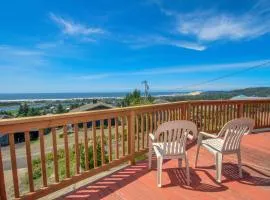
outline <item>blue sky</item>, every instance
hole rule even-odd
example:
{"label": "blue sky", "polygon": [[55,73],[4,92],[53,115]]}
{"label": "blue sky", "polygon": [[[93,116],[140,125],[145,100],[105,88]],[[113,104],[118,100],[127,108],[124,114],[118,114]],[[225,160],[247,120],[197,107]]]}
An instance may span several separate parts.
{"label": "blue sky", "polygon": [[0,93],[27,92],[96,92],[129,91],[135,88],[142,89],[141,81],[148,80],[151,91],[192,90],[215,90],[241,88],[255,86],[270,86],[270,65],[241,73],[231,77],[207,84],[199,84],[211,79],[244,70],[249,67],[262,64],[270,60],[270,2],[266,0],[222,0],[218,1],[170,0],[97,0],[60,0],[56,1],[40,0],[10,0],[0,2],[0,68],[1,76]]}

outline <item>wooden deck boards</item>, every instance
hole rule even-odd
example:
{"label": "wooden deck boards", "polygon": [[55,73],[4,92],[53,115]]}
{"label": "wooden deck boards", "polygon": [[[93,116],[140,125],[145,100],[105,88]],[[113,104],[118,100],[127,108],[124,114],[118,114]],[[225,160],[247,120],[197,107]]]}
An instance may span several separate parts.
{"label": "wooden deck boards", "polygon": [[270,132],[264,133],[254,134],[244,137],[242,145],[243,173],[244,178],[239,180],[238,169],[236,163],[236,156],[225,156],[224,160],[222,181],[221,185],[215,181],[215,172],[213,155],[203,149],[201,151],[198,164],[199,168],[194,168],[195,152],[196,146],[191,147],[188,152],[191,168],[191,186],[187,186],[185,180],[185,173],[184,168],[177,168],[177,160],[164,161],[162,179],[163,184],[163,188],[158,188],[156,184],[156,163],[153,159],[153,169],[149,172],[147,164],[147,160],[140,162],[133,166],[130,166],[83,187],[58,199],[76,200],[87,199],[92,200],[96,199],[127,200],[153,200],[166,199],[200,200],[223,199],[227,200],[236,199],[241,199],[245,200],[250,199],[270,199]]}

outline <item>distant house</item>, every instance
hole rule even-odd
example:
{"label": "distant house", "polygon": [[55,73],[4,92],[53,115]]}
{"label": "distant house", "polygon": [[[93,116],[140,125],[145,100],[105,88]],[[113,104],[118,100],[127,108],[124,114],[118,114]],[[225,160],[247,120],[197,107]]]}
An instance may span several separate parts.
{"label": "distant house", "polygon": [[153,103],[156,104],[168,103],[170,102],[164,99],[155,99]]}
{"label": "distant house", "polygon": [[[103,102],[92,101],[94,102],[91,104],[87,104],[74,109],[70,110],[70,112],[77,112],[90,111],[99,110],[110,109],[115,108],[114,106]],[[92,122],[88,122],[87,125],[89,127],[93,126],[92,125]],[[98,126],[100,125],[100,121],[98,121],[100,120],[96,121],[96,126]],[[112,125],[116,124],[115,123],[114,119],[112,119],[111,122]],[[67,125],[70,126],[67,128],[71,131],[72,131],[72,127],[71,125]],[[107,125],[108,123],[108,121],[106,120],[104,120],[104,125]]]}
{"label": "distant house", "polygon": [[87,104],[74,109],[70,110],[70,112],[75,112],[90,111],[97,110],[110,109],[114,108],[114,106],[103,102],[96,102],[98,103]]}
{"label": "distant house", "polygon": [[[7,135],[3,135],[1,132],[0,135],[0,144],[1,146],[5,146],[9,144],[9,136]],[[7,115],[6,115],[0,115],[0,120],[3,119],[7,119],[11,117]]]}

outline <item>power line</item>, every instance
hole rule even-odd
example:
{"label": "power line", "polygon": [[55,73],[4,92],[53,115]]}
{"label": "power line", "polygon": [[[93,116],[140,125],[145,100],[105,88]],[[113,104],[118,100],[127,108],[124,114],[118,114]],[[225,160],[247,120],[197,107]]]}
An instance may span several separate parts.
{"label": "power line", "polygon": [[186,86],[185,86],[181,88],[177,88],[181,90],[182,89],[191,88],[189,87],[194,87],[207,84],[213,82],[223,79],[236,75],[242,73],[244,73],[251,70],[265,66],[269,64],[270,64],[270,61],[266,61],[268,62],[265,62],[261,64],[249,67],[239,71],[230,73],[225,75],[221,76],[208,80],[201,82],[202,83],[193,84]]}

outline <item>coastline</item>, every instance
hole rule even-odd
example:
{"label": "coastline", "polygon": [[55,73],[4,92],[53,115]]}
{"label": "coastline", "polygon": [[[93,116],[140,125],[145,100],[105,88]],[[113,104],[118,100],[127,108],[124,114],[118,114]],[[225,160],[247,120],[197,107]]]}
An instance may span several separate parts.
{"label": "coastline", "polygon": [[[70,101],[75,100],[73,101],[80,100],[87,100],[96,99],[100,100],[105,99],[122,99],[125,97],[126,93],[101,93],[97,95],[96,93],[90,94],[92,93],[80,93],[82,94],[76,93],[68,93],[60,94],[62,93],[57,94],[51,93],[37,94],[39,93],[33,94],[29,94],[25,93],[27,94],[0,94],[0,103],[19,102],[33,102],[54,101]],[[184,96],[190,94],[187,92],[155,92],[151,93],[152,98],[153,97],[157,97],[155,98],[162,97]],[[17,98],[15,97],[20,97],[18,96],[22,96],[25,98]],[[49,97],[44,97],[44,96],[48,96]],[[50,97],[54,97],[55,98],[50,98]],[[11,97],[14,96],[14,98]],[[28,96],[30,97],[25,97]],[[80,96],[82,97],[77,97]]]}

